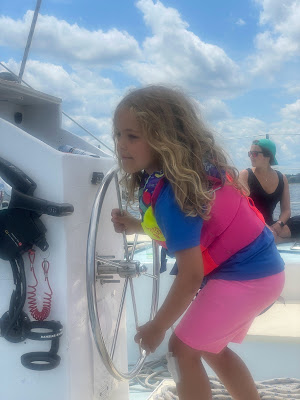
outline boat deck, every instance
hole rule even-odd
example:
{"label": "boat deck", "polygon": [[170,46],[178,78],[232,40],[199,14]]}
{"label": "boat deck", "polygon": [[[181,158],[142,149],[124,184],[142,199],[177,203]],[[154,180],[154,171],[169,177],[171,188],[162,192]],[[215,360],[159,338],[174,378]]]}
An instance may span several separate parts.
{"label": "boat deck", "polygon": [[291,343],[299,343],[300,348],[300,304],[280,304],[276,303],[265,313],[255,319],[248,333],[247,340],[262,339],[268,339],[269,341],[273,339],[277,341],[287,341]]}

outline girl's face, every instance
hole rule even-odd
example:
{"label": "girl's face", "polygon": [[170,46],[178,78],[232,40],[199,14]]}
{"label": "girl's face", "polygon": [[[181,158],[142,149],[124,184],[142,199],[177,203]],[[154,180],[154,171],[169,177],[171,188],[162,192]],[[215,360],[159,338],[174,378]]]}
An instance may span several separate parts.
{"label": "girl's face", "polygon": [[150,174],[160,169],[154,150],[151,148],[143,134],[142,130],[138,122],[134,113],[125,108],[121,108],[118,112],[115,119],[115,125],[118,155],[121,161],[123,169],[128,173],[134,173],[145,169],[148,174]]}
{"label": "girl's face", "polygon": [[262,148],[260,146],[256,145],[252,145],[250,150],[249,153],[248,153],[253,167],[261,167],[269,165],[269,161],[270,159],[269,157],[265,157],[262,152]]}

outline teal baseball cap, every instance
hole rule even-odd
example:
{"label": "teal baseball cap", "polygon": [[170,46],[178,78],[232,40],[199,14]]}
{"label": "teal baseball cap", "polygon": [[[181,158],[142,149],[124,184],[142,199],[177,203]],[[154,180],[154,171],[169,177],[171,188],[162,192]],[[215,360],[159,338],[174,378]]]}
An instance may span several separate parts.
{"label": "teal baseball cap", "polygon": [[261,147],[264,152],[264,156],[270,157],[270,165],[278,165],[278,163],[276,157],[275,158],[276,152],[276,146],[274,142],[269,139],[262,139],[258,140],[254,140],[252,143],[253,145],[257,145]]}

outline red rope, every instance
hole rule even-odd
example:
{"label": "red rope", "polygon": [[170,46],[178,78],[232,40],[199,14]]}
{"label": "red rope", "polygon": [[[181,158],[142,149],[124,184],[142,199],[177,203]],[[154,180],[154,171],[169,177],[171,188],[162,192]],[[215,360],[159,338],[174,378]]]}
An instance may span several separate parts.
{"label": "red rope", "polygon": [[38,282],[35,272],[34,268],[35,254],[35,250],[28,250],[28,254],[30,262],[30,268],[33,274],[35,281],[35,285],[27,285],[32,290],[28,292],[28,300],[29,310],[33,318],[40,321],[45,320],[49,316],[51,309],[52,294],[53,294],[48,278],[48,273],[50,264],[45,258],[42,263],[42,267],[44,272],[45,280],[47,282],[50,293],[44,292],[43,302],[43,306],[41,311],[38,310],[37,304],[36,293],[36,289]]}

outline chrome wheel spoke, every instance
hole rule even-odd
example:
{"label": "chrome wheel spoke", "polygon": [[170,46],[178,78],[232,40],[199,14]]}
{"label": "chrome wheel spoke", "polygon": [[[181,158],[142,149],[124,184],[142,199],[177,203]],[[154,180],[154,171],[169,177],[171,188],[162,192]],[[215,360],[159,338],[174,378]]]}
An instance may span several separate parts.
{"label": "chrome wheel spoke", "polygon": [[136,328],[138,328],[139,327],[138,318],[136,303],[134,289],[132,278],[129,278],[130,287],[132,302],[134,314]]}
{"label": "chrome wheel spoke", "polygon": [[[122,198],[119,184],[118,179],[118,177],[117,172],[114,176],[115,180],[116,191],[117,195],[118,203],[121,214],[122,215],[123,213]],[[128,245],[125,231],[122,232],[124,245],[125,257],[127,261],[129,260],[129,256]]]}
{"label": "chrome wheel spoke", "polygon": [[[134,288],[132,278],[129,279],[130,285],[131,294],[133,309],[135,321],[136,330],[138,331],[139,324],[138,320],[138,316],[136,304]],[[138,343],[139,347],[140,354],[142,354],[141,342]]]}
{"label": "chrome wheel spoke", "polygon": [[157,279],[152,281],[156,282],[153,286],[152,297],[151,309],[150,314],[150,320],[152,320],[157,312],[158,307],[159,293],[159,282],[160,270],[159,245],[155,242],[153,240],[152,244],[153,254],[153,275],[157,277]]}
{"label": "chrome wheel spoke", "polygon": [[96,261],[98,261],[105,264],[109,265],[113,267],[120,267],[120,264],[118,262],[114,261],[104,258],[100,257],[96,257]]}
{"label": "chrome wheel spoke", "polygon": [[138,234],[135,234],[134,240],[131,251],[130,257],[130,261],[133,260],[134,255],[137,243],[138,238]]}
{"label": "chrome wheel spoke", "polygon": [[141,274],[143,275],[150,278],[157,280],[158,278],[158,276],[149,274],[144,272]]}
{"label": "chrome wheel spoke", "polygon": [[122,316],[123,311],[125,302],[127,289],[128,283],[128,278],[125,278],[122,294],[120,304],[118,315],[115,328],[114,335],[113,339],[110,353],[110,357],[113,359],[115,351],[116,344],[118,336],[119,331],[120,323]]}

